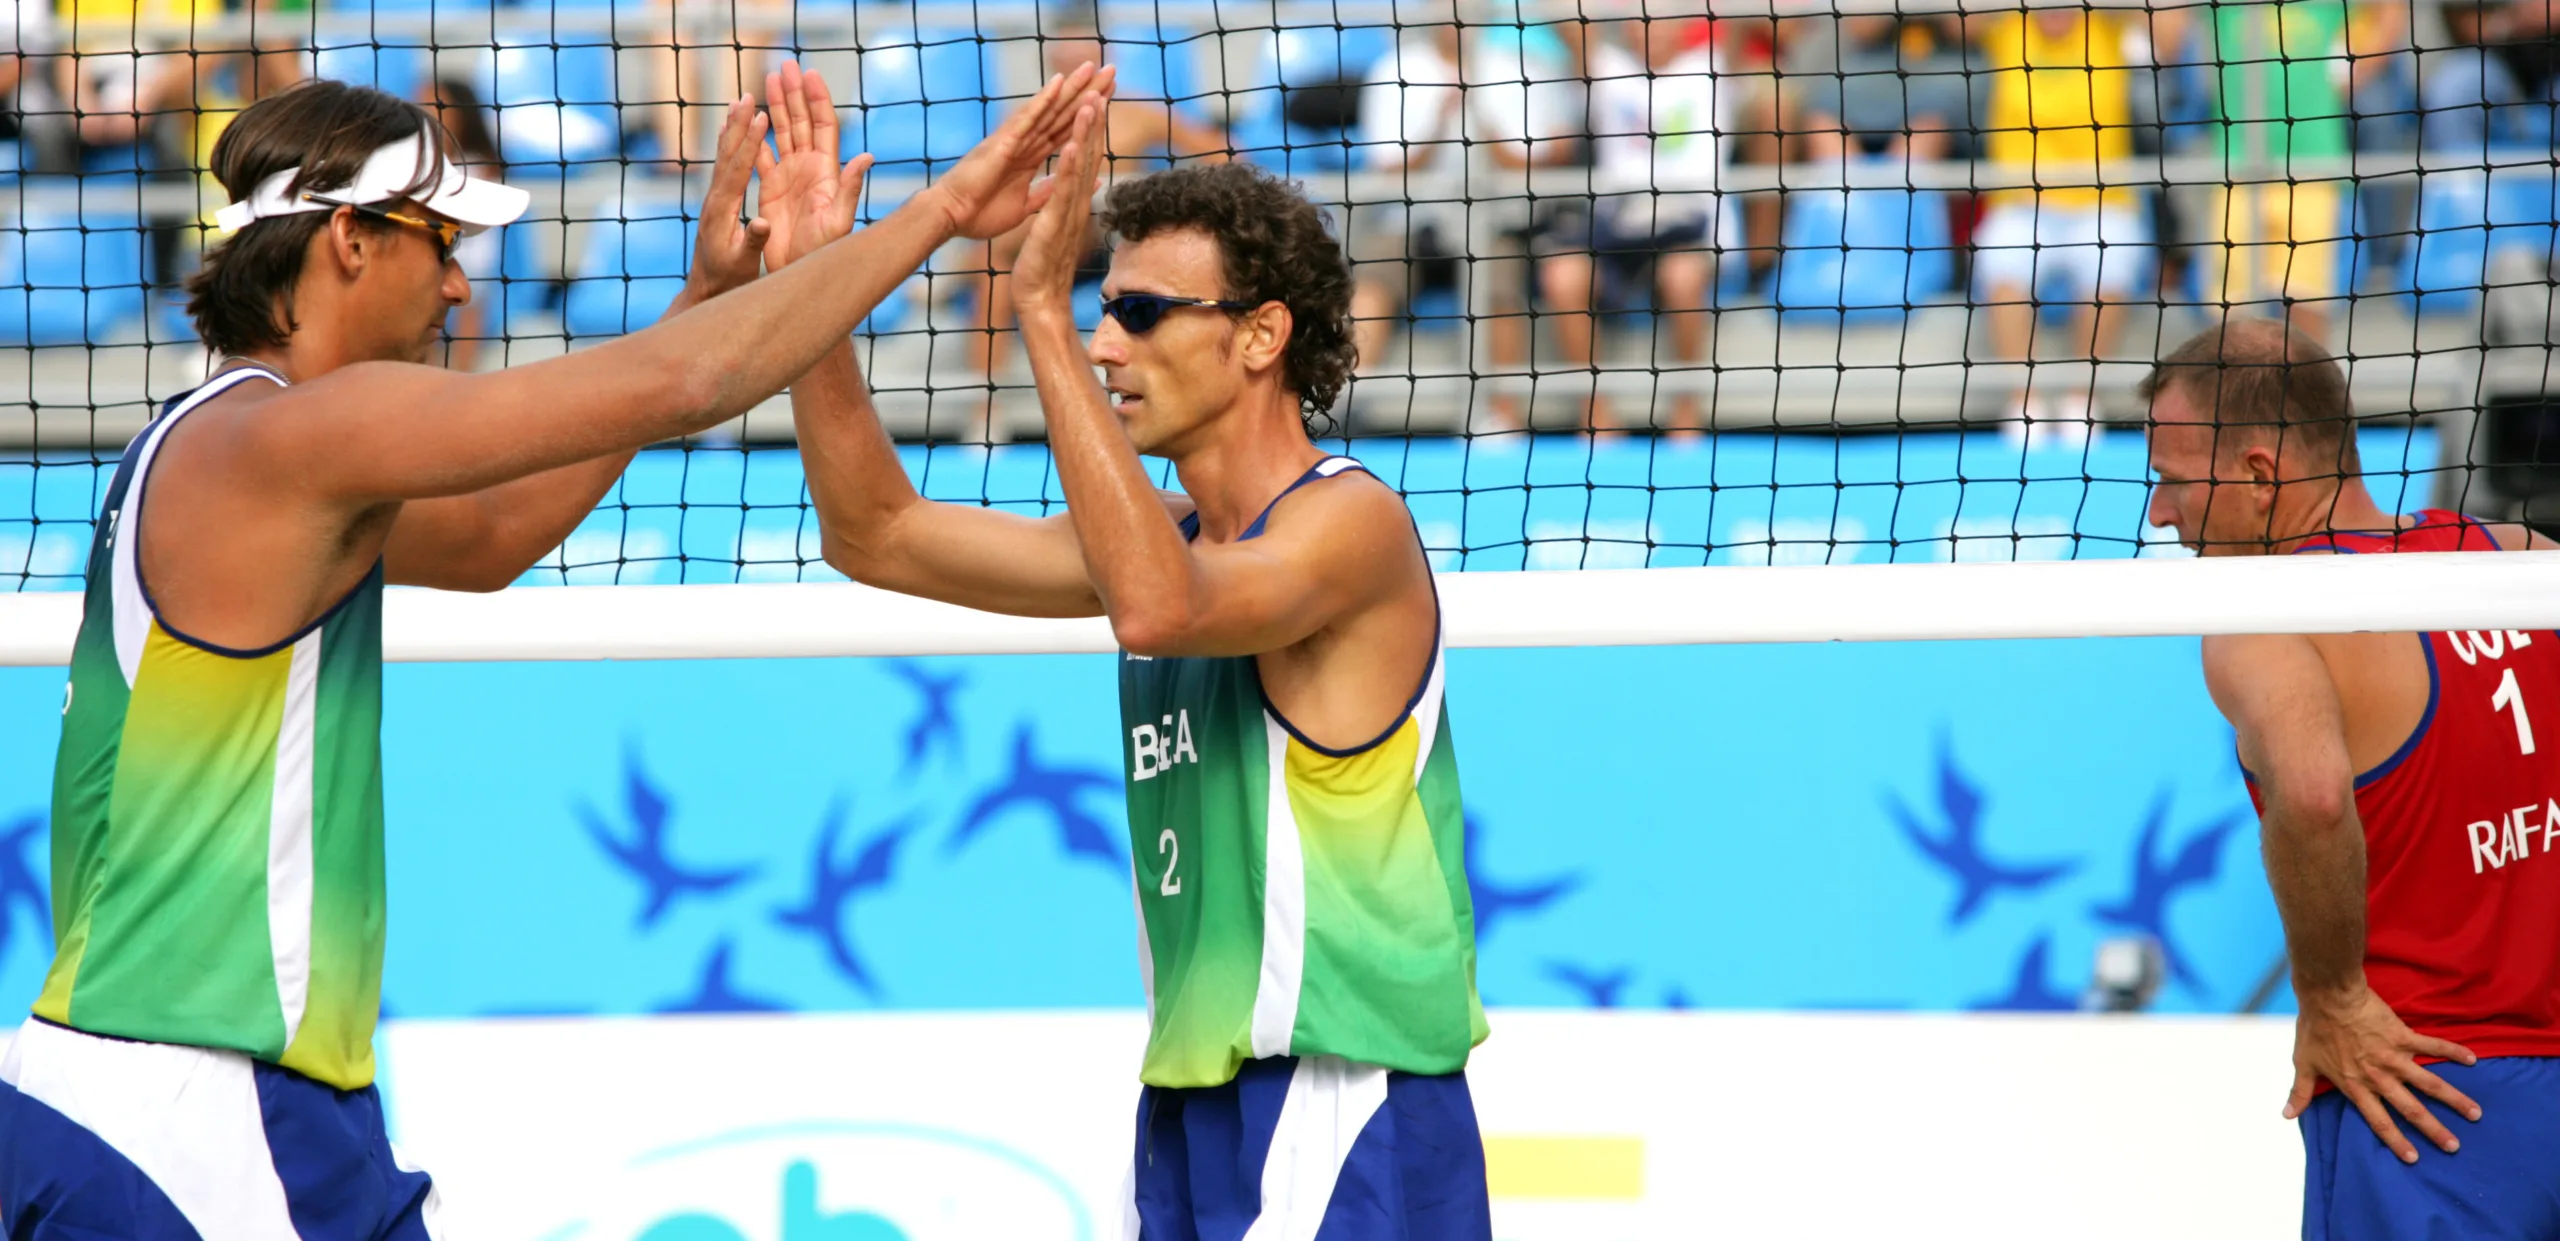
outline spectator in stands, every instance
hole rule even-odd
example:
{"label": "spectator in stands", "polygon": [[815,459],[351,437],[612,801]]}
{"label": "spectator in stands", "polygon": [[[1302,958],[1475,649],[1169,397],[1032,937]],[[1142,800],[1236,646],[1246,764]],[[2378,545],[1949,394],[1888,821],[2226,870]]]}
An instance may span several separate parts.
{"label": "spectator in stands", "polygon": [[2286,0],[2282,3],[2224,5],[2213,8],[2222,144],[2236,187],[2214,196],[2222,265],[2221,299],[2227,308],[2281,302],[2291,328],[2325,342],[2349,223],[2343,210],[2341,179],[2312,179],[2304,171],[2350,155],[2350,131],[2345,91],[2352,78],[2346,44],[2347,13],[2343,0]]}
{"label": "spectator in stands", "polygon": [[[2407,0],[2367,0],[2352,7],[2347,32],[2349,59],[2349,106],[2354,118],[2353,149],[2360,155],[2413,154],[2419,149],[2420,115],[2417,97],[2417,54],[2411,46]],[[2375,176],[2357,182],[2358,235],[2365,240],[2368,261],[2375,267],[2390,267],[2408,242],[2417,194],[2417,179],[2406,176]]]}
{"label": "spectator in stands", "polygon": [[73,109],[82,168],[134,170],[164,169],[174,164],[166,148],[177,143],[173,121],[190,109],[194,79],[191,53],[166,50],[174,37],[182,47],[191,21],[185,11],[157,7],[117,14],[104,4],[94,7],[84,1],[72,12],[72,55],[55,59],[56,91]]}
{"label": "spectator in stands", "polygon": [[1442,256],[1465,239],[1463,112],[1467,95],[1460,68],[1461,40],[1454,20],[1405,27],[1395,47],[1372,69],[1361,90],[1355,157],[1362,172],[1396,179],[1401,199],[1350,206],[1344,234],[1354,273],[1353,314],[1361,368],[1376,366],[1390,341],[1393,321],[1407,310],[1416,262]]}
{"label": "spectator in stands", "polygon": [[[1468,314],[1485,328],[1489,369],[1496,374],[1517,374],[1531,359],[1531,323],[1527,301],[1529,255],[1561,202],[1551,197],[1542,202],[1530,192],[1537,170],[1573,165],[1584,159],[1587,107],[1582,21],[1530,26],[1497,25],[1481,28],[1468,70],[1467,133],[1471,157],[1468,213]],[[1497,423],[1526,426],[1528,408],[1516,392],[1498,389],[1489,403]]]}
{"label": "spectator in stands", "polygon": [[[2069,357],[2086,363],[2111,351],[2123,331],[2123,306],[2147,278],[2154,244],[2133,187],[2102,187],[2101,166],[2132,155],[2130,79],[2123,18],[2113,12],[2044,6],[2028,16],[2005,12],[1978,19],[1982,50],[1990,66],[1987,148],[1991,161],[2054,187],[1997,190],[1974,236],[1976,281],[1989,306],[1991,346],[1999,358],[2033,361],[2034,330],[2048,293],[2059,287],[2062,302],[2070,306]],[[2090,399],[2085,388],[2068,392],[2053,409],[2029,382],[2014,395],[2010,413],[2026,422],[2085,420]]]}
{"label": "spectator in stands", "polygon": [[77,149],[71,119],[54,90],[54,70],[49,57],[61,47],[50,0],[18,0],[5,11],[10,25],[0,46],[0,140],[14,140],[19,146],[18,169],[55,174],[76,171]]}
{"label": "spectator in stands", "polygon": [[2451,0],[2441,10],[2452,46],[2424,51],[2417,65],[2418,97],[2422,111],[2421,140],[2426,151],[2481,156],[2492,146],[2547,146],[2551,138],[2548,105],[2530,105],[2506,57],[2487,48],[2491,26],[2503,32],[2509,22],[2509,6],[2496,0],[2473,3]]}
{"label": "spectator in stands", "polygon": [[[1103,177],[1135,175],[1174,163],[1223,163],[1231,159],[1232,147],[1224,132],[1191,116],[1186,102],[1120,97],[1108,104],[1103,126],[1106,162]],[[989,243],[985,267],[971,273],[963,286],[972,294],[974,362],[982,374],[994,375],[1007,364],[1014,313],[1009,274],[1029,228],[1028,224]],[[1103,63],[1106,51],[1094,13],[1090,10],[1060,20],[1043,42],[1047,74],[1071,73],[1081,62]],[[1096,224],[1088,237],[1086,258],[1079,268],[1085,280],[1098,280],[1109,265],[1107,241]]]}
{"label": "spectator in stands", "polygon": [[1943,15],[1898,16],[1889,12],[1787,18],[1791,32],[1786,82],[1797,127],[1810,135],[1844,131],[1862,153],[1925,160],[1970,157],[1972,105],[1962,38]]}
{"label": "spectator in stands", "polygon": [[[456,241],[451,253],[476,288],[471,301],[448,316],[446,367],[459,371],[475,371],[492,327],[500,322],[503,305],[503,228],[479,230]],[[473,179],[503,184],[505,168],[486,111],[475,89],[463,78],[450,77],[433,80],[423,101],[445,130],[455,151]]]}
{"label": "spectator in stands", "polygon": [[2487,38],[2506,62],[2529,104],[2540,104],[2538,118],[2544,133],[2560,137],[2560,0],[2512,0],[2498,8]]}
{"label": "spectator in stands", "polygon": [[[2132,94],[2136,154],[2158,154],[2173,160],[2210,156],[2215,140],[2213,47],[2197,8],[2176,5],[2153,8],[2127,26],[2128,59],[2135,67]],[[2170,186],[2148,196],[2152,235],[2159,240],[2160,288],[2187,289],[2198,257],[2186,222],[2196,215],[2192,200],[2181,187]]]}
{"label": "spectator in stands", "polygon": [[[1631,283],[1652,278],[1659,310],[1669,319],[1675,364],[1686,369],[1704,365],[1710,345],[1709,292],[1713,284],[1721,200],[1715,192],[1722,157],[1719,136],[1727,118],[1721,115],[1713,59],[1702,24],[1683,18],[1600,22],[1587,47],[1593,202],[1578,224],[1579,235],[1550,234],[1539,267],[1539,288],[1554,323],[1560,356],[1569,364],[1590,367],[1595,359],[1595,306],[1609,277]],[[1675,431],[1702,427],[1703,404],[1696,392],[1684,391],[1674,398],[1671,423]],[[1604,397],[1594,394],[1585,405],[1585,426],[1596,431],[1615,426]]]}
{"label": "spectator in stands", "polygon": [[[1776,73],[1776,23],[1771,17],[1710,18],[1710,46],[1718,63],[1720,105],[1729,109],[1730,127],[1721,135],[1730,160],[1736,166],[1767,167],[1782,163],[1785,153],[1779,118],[1779,80]],[[1747,269],[1746,283],[1755,287],[1775,262],[1782,226],[1782,195],[1773,191],[1728,193],[1725,204],[1742,219],[1740,260]],[[1724,260],[1734,262],[1737,256],[1728,251]]]}

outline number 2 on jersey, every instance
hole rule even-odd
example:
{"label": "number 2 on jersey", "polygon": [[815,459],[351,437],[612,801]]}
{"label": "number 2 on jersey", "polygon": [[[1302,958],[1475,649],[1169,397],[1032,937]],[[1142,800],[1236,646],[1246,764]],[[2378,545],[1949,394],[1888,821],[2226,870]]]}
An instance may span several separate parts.
{"label": "number 2 on jersey", "polygon": [[1175,873],[1179,860],[1178,838],[1173,829],[1167,828],[1159,836],[1159,854],[1166,859],[1164,871],[1159,886],[1159,895],[1168,896],[1180,895],[1183,886]]}
{"label": "number 2 on jersey", "polygon": [[2513,721],[2521,754],[2530,755],[2535,753],[2536,745],[2530,720],[2513,667],[2504,670],[2499,686],[2492,698],[2493,710],[2513,709]]}

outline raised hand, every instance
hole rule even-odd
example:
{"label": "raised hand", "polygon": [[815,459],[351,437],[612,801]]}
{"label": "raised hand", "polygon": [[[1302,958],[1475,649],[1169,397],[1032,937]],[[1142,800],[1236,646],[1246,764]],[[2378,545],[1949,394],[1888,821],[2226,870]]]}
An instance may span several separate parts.
{"label": "raised hand", "polygon": [[1066,142],[1079,117],[1088,108],[1098,116],[1109,100],[1116,71],[1086,62],[1073,73],[1052,78],[1025,105],[927,190],[942,208],[956,234],[984,240],[1012,230],[1049,201],[1054,179],[1036,177],[1042,164]]}
{"label": "raised hand", "polygon": [[769,226],[763,249],[766,269],[776,271],[851,231],[871,157],[865,153],[838,167],[835,157],[839,149],[838,119],[826,85],[818,72],[802,70],[794,61],[767,75],[767,111],[773,118],[773,151],[757,147],[755,168],[760,186],[759,212]]}
{"label": "raised hand", "polygon": [[1049,186],[1048,199],[1031,221],[1012,271],[1013,296],[1018,311],[1025,320],[1043,312],[1065,312],[1088,234],[1092,198],[1104,143],[1100,107],[1079,108]]}
{"label": "raised hand", "polygon": [[759,155],[765,150],[764,136],[769,122],[746,98],[731,103],[719,137],[714,172],[702,205],[695,254],[682,305],[708,299],[753,281],[759,274],[769,224],[761,218],[740,222],[745,194]]}
{"label": "raised hand", "polygon": [[2481,1117],[2480,1105],[2436,1074],[2417,1064],[2415,1057],[2425,1054],[2468,1066],[2476,1059],[2466,1047],[2412,1031],[2372,990],[2360,984],[2346,994],[2314,993],[2298,996],[2296,1078],[2284,1112],[2286,1119],[2298,1118],[2311,1104],[2317,1079],[2326,1078],[2356,1107],[2378,1138],[2406,1164],[2418,1161],[2418,1151],[2391,1117],[2395,1110],[2428,1140],[2448,1153],[2458,1150],[2459,1142],[2417,1096],[2424,1094],[2474,1123]]}

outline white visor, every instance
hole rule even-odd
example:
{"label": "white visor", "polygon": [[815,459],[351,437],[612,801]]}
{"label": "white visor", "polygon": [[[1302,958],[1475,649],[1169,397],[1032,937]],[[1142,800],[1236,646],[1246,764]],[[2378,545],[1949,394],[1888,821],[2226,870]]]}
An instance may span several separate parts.
{"label": "white visor", "polygon": [[426,188],[412,192],[434,155],[424,131],[373,151],[352,183],[331,189],[292,191],[300,167],[283,170],[265,178],[248,198],[219,209],[214,221],[225,232],[236,231],[258,220],[301,213],[334,210],[335,204],[370,205],[404,197],[461,225],[468,234],[515,221],[527,208],[530,196],[524,190],[469,176],[461,166],[441,160],[442,177]]}

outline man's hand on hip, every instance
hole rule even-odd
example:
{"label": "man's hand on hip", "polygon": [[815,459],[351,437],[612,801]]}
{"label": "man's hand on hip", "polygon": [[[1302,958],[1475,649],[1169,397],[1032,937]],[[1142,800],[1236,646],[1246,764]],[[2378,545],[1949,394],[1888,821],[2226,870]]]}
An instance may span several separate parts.
{"label": "man's hand on hip", "polygon": [[2460,1143],[2413,1092],[2425,1093],[2475,1123],[2482,1116],[2478,1104],[2415,1060],[2422,1054],[2469,1066],[2477,1059],[2466,1047],[2412,1031],[2360,978],[2350,990],[2300,995],[2294,1058],[2296,1077],[2283,1114],[2288,1119],[2298,1118],[2311,1104],[2316,1081],[2325,1077],[2356,1107],[2376,1134],[2404,1163],[2415,1163],[2419,1153],[2391,1117],[2395,1110],[2439,1149],[2452,1154]]}

